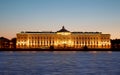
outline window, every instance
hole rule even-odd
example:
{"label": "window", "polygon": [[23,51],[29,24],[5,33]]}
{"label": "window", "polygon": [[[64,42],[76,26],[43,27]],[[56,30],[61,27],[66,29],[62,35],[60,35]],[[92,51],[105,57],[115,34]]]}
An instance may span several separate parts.
{"label": "window", "polygon": [[92,40],[92,37],[91,38]]}
{"label": "window", "polygon": [[86,38],[89,40],[89,37]]}
{"label": "window", "polygon": [[78,45],[78,40],[77,43]]}
{"label": "window", "polygon": [[83,40],[82,43],[83,44],[84,44]]}
{"label": "window", "polygon": [[54,45],[54,40],[53,43]]}

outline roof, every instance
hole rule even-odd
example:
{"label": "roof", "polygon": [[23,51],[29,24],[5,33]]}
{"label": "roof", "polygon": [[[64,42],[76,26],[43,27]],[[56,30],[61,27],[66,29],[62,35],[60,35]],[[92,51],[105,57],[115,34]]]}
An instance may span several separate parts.
{"label": "roof", "polygon": [[74,34],[102,34],[102,32],[71,32]]}
{"label": "roof", "polygon": [[43,33],[48,34],[54,34],[56,32],[46,32],[48,31],[44,32],[37,32],[31,31],[27,31],[25,32],[21,32],[22,34],[26,33],[25,34],[27,33],[30,34],[28,33],[33,34],[40,34],[38,33],[43,34],[45,34]]}
{"label": "roof", "polygon": [[58,31],[56,32],[71,32],[69,31],[68,30],[64,28],[64,27],[63,25],[62,29],[61,29]]}

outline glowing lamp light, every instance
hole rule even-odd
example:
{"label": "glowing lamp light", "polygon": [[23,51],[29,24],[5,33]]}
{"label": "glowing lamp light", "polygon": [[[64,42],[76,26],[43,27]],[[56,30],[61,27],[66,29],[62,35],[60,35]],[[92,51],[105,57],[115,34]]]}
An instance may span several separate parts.
{"label": "glowing lamp light", "polygon": [[56,34],[65,35],[70,35],[72,33],[68,32],[59,32]]}

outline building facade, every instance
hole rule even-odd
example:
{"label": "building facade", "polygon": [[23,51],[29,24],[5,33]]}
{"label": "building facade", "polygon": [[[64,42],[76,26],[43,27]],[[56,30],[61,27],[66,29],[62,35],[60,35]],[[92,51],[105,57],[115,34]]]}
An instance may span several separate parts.
{"label": "building facade", "polygon": [[16,48],[36,48],[47,49],[51,47],[54,47],[56,49],[81,49],[85,47],[92,49],[92,48],[95,49],[107,49],[111,48],[110,38],[110,34],[103,34],[100,32],[71,32],[65,29],[63,25],[62,29],[58,30],[60,31],[54,32],[22,32],[17,34],[17,39]]}
{"label": "building facade", "polygon": [[12,48],[16,48],[16,38],[13,38],[10,40],[4,37],[0,37],[0,49],[7,48],[5,49]]}
{"label": "building facade", "polygon": [[2,37],[0,37],[0,48],[9,48],[10,44],[10,40],[6,38]]}

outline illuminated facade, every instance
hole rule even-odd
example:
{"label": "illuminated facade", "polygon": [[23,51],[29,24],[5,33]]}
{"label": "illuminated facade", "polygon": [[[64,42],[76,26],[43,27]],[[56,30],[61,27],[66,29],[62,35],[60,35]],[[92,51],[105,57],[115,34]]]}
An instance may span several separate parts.
{"label": "illuminated facade", "polygon": [[95,49],[107,49],[111,48],[110,38],[110,34],[103,34],[100,32],[71,32],[65,29],[63,25],[62,29],[58,30],[60,31],[54,32],[22,32],[17,34],[17,42],[16,47],[19,48],[34,48],[49,49],[50,47],[54,47],[56,49],[81,49],[85,47],[92,49],[92,48]]}

